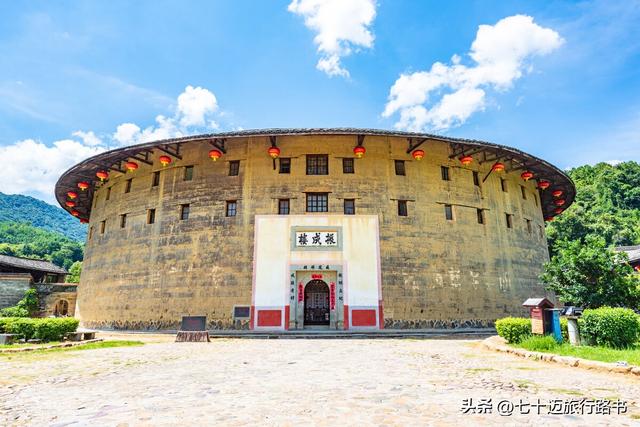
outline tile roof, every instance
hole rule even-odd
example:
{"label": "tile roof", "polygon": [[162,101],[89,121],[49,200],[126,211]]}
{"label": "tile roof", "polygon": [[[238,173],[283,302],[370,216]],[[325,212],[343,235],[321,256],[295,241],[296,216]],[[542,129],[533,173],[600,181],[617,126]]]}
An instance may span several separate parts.
{"label": "tile roof", "polygon": [[637,246],[624,246],[615,248],[616,251],[621,252],[626,252],[629,258],[630,263],[631,262],[640,261],[640,245],[635,245]]}
{"label": "tile roof", "polygon": [[41,271],[49,273],[64,274],[69,274],[66,270],[48,261],[4,255],[0,255],[0,265],[2,265],[24,269],[31,270]]}

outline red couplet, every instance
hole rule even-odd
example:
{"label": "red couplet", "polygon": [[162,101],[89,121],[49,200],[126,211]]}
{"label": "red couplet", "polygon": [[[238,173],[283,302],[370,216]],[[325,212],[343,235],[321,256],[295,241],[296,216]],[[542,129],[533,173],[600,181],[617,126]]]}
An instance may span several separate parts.
{"label": "red couplet", "polygon": [[335,284],[336,283],[332,282],[330,284],[330,299],[329,297],[330,303],[330,310],[335,310],[336,299],[335,288]]}

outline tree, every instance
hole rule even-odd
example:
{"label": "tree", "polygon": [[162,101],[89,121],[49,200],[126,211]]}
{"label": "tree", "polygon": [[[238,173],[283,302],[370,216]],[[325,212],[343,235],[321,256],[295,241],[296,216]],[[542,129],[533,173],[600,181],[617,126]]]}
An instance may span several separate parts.
{"label": "tree", "polygon": [[586,237],[584,243],[577,241],[562,241],[557,243],[556,253],[549,262],[545,264],[541,280],[547,285],[547,289],[554,292],[562,302],[590,308],[605,306],[637,308],[640,301],[640,280],[628,263],[628,259],[625,253],[616,252],[608,248],[604,238],[590,235]]}
{"label": "tree", "polygon": [[71,283],[79,283],[82,269],[82,262],[80,261],[75,261],[71,266],[69,270],[69,274],[66,279],[66,282]]}
{"label": "tree", "polygon": [[614,166],[606,163],[600,163],[594,166],[588,165],[577,167],[567,172],[574,182],[577,190],[575,201],[570,208],[547,225],[547,232],[550,254],[555,254],[561,241],[584,241],[588,235],[596,235],[604,238],[607,245],[623,246],[640,244],[640,165],[632,161],[620,163]]}

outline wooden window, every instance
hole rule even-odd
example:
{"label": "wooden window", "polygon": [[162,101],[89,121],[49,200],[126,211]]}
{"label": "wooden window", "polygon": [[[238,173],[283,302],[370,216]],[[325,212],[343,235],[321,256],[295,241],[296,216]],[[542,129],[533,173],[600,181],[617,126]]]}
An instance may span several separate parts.
{"label": "wooden window", "polygon": [[237,176],[239,175],[239,171],[240,161],[230,161],[229,164],[229,176]]}
{"label": "wooden window", "polygon": [[160,181],[160,171],[155,171],[157,172],[153,172],[152,183],[152,187],[155,187],[159,185]]}
{"label": "wooden window", "polygon": [[452,221],[453,219],[453,212],[452,205],[446,204],[444,206],[445,216],[446,220]]}
{"label": "wooden window", "polygon": [[232,217],[236,216],[237,210],[237,201],[235,200],[230,200],[226,202],[226,216],[228,217]]}
{"label": "wooden window", "polygon": [[354,159],[352,158],[344,158],[342,159],[343,167],[343,173],[346,174],[354,174]]}
{"label": "wooden window", "polygon": [[530,219],[525,219],[526,225],[527,230],[529,234],[532,234],[532,223]]}
{"label": "wooden window", "polygon": [[479,173],[477,171],[473,171],[473,182],[475,186],[480,186]]}
{"label": "wooden window", "polygon": [[190,205],[188,204],[184,204],[180,205],[180,220],[186,220],[189,218],[190,210]]}
{"label": "wooden window", "polygon": [[307,169],[307,175],[328,175],[328,155],[306,155]]}
{"label": "wooden window", "polygon": [[130,193],[132,184],[132,179],[127,179],[125,182],[125,188],[124,193]]}
{"label": "wooden window", "polygon": [[483,209],[477,209],[477,220],[478,224],[483,224],[485,223],[484,218],[484,213]]}
{"label": "wooden window", "polygon": [[280,158],[279,161],[279,173],[282,174],[290,174],[291,168],[291,158]]}
{"label": "wooden window", "polygon": [[306,212],[328,212],[328,193],[306,193]]}
{"label": "wooden window", "polygon": [[147,212],[147,224],[153,224],[155,223],[156,209],[148,209]]}
{"label": "wooden window", "polygon": [[500,178],[501,188],[503,192],[507,192],[507,183],[505,179],[504,178]]}
{"label": "wooden window", "polygon": [[189,181],[193,180],[193,178],[194,166],[185,166],[184,171],[183,180],[185,181]]}
{"label": "wooden window", "polygon": [[406,175],[405,168],[405,162],[402,160],[395,160],[395,174],[398,175],[404,176]]}
{"label": "wooden window", "polygon": [[106,220],[104,220],[100,222],[100,234],[104,234],[105,232],[106,224]]}
{"label": "wooden window", "polygon": [[353,199],[344,199],[344,214],[347,215],[355,215],[355,200]]}
{"label": "wooden window", "polygon": [[106,193],[106,199],[104,200],[110,200],[111,191],[112,187],[108,187]]}
{"label": "wooden window", "polygon": [[441,166],[441,176],[442,180],[447,181],[451,180],[450,179],[449,172],[449,167],[443,166]]}
{"label": "wooden window", "polygon": [[521,187],[520,185],[522,197],[525,201],[527,198],[526,193],[526,189],[525,187],[521,185]]}
{"label": "wooden window", "polygon": [[286,215],[290,214],[290,199],[279,199],[278,202],[278,214],[281,215]]}
{"label": "wooden window", "polygon": [[126,226],[126,224],[127,214],[121,214],[120,217],[120,228],[125,228]]}
{"label": "wooden window", "polygon": [[398,200],[398,215],[401,216],[408,216],[407,201],[405,200]]}
{"label": "wooden window", "polygon": [[505,216],[506,220],[506,224],[507,228],[512,228],[512,219],[513,215],[511,214],[506,213]]}

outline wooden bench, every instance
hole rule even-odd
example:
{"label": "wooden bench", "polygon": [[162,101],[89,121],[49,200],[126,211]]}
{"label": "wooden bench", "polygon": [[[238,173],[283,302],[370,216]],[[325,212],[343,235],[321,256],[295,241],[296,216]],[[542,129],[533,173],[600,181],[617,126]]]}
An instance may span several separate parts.
{"label": "wooden bench", "polygon": [[94,330],[80,329],[76,331],[71,333],[67,333],[67,339],[71,341],[77,341],[90,340],[95,339],[96,331]]}
{"label": "wooden bench", "polygon": [[0,334],[0,345],[6,345],[13,344],[16,340],[18,336],[17,334]]}

